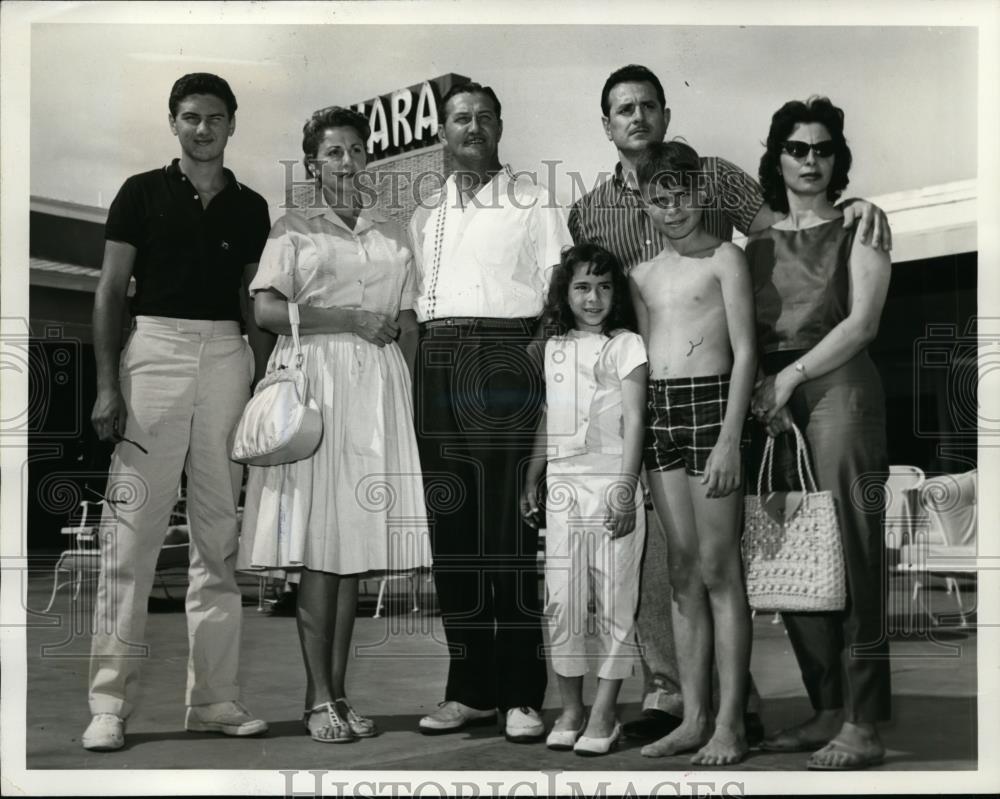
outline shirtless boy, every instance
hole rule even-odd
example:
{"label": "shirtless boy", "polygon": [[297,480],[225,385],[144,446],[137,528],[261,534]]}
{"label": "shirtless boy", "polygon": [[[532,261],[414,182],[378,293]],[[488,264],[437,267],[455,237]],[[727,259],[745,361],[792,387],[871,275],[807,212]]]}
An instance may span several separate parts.
{"label": "shirtless boy", "polygon": [[[629,278],[639,325],[648,352],[649,364],[646,470],[654,507],[667,535],[673,619],[684,706],[684,721],[674,731],[642,749],[643,756],[656,757],[697,750],[691,762],[703,765],[737,764],[747,752],[743,718],[751,644],[751,627],[740,562],[741,480],[741,437],[754,379],[755,351],[751,281],[742,250],[704,231],[698,192],[699,155],[685,143],[670,142],[651,145],[636,167],[645,208],[654,226],[670,240],[660,255],[633,268]],[[719,706],[713,729],[711,717],[711,661],[713,646],[719,675]]]}

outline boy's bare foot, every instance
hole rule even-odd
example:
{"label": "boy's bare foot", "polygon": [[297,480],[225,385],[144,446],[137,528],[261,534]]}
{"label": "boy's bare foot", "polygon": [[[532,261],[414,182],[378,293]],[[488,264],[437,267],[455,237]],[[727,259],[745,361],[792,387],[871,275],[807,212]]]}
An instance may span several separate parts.
{"label": "boy's bare foot", "polygon": [[812,754],[808,760],[807,767],[813,770],[857,770],[882,763],[885,755],[885,749],[876,730],[872,726],[861,727],[846,721],[838,734],[826,746]]}
{"label": "boy's bare foot", "polygon": [[677,729],[657,741],[642,747],[641,754],[645,757],[661,757],[674,755],[698,749],[708,741],[710,733],[710,726],[707,722],[690,722],[685,720]]}
{"label": "boy's bare foot", "polygon": [[718,766],[736,764],[743,760],[749,749],[745,737],[738,734],[728,727],[717,726],[712,737],[691,759],[692,764]]}
{"label": "boy's bare foot", "polygon": [[821,710],[805,722],[780,731],[762,742],[760,748],[766,751],[779,752],[793,752],[814,751],[824,746],[836,736],[843,723],[843,712],[839,710]]}

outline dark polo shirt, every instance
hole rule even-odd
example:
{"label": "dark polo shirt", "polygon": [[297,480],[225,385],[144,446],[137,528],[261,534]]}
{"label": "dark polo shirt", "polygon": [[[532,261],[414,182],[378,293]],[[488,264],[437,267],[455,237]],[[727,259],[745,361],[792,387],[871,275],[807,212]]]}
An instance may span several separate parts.
{"label": "dark polo shirt", "polygon": [[228,184],[204,209],[197,191],[180,170],[178,158],[169,165],[131,177],[124,183],[109,210],[105,231],[105,239],[128,243],[137,249],[133,273],[136,281],[136,291],[131,304],[131,314],[207,320],[241,320],[239,294],[244,266],[258,261],[270,229],[268,207],[263,197],[237,181],[230,170],[224,169]]}

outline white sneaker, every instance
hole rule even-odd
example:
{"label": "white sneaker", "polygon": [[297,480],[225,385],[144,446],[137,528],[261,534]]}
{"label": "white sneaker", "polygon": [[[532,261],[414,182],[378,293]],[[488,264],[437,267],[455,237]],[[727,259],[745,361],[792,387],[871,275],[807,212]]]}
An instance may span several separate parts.
{"label": "white sneaker", "polygon": [[108,713],[100,713],[93,716],[89,725],[82,737],[81,741],[84,748],[91,751],[112,751],[120,749],[124,746],[124,720],[119,716]]}
{"label": "white sneaker", "polygon": [[216,732],[231,736],[249,736],[264,733],[268,728],[267,722],[254,718],[251,714],[241,703],[233,701],[225,701],[216,703],[188,706],[184,727],[190,732]]}
{"label": "white sneaker", "polygon": [[467,726],[495,723],[497,713],[493,710],[482,710],[470,707],[462,703],[453,700],[449,700],[439,703],[439,710],[420,719],[418,726],[420,733],[431,735],[456,732]]}
{"label": "white sneaker", "polygon": [[506,715],[505,737],[509,741],[517,743],[527,743],[541,740],[545,733],[545,727],[537,711],[529,707],[510,708]]}

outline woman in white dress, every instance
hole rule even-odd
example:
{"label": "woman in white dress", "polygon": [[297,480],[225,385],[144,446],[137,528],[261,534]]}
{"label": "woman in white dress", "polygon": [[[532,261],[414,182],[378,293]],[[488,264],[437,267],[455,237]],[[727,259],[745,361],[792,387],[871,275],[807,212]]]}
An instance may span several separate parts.
{"label": "woman in white dress", "polygon": [[377,570],[401,570],[430,565],[422,480],[413,424],[411,373],[417,333],[413,263],[405,233],[376,208],[363,206],[357,177],[365,168],[369,123],[355,111],[334,106],[316,111],[302,129],[306,168],[317,182],[316,199],[307,210],[293,209],[275,222],[250,289],[258,325],[280,335],[269,362],[269,370],[294,361],[287,302],[299,304],[301,342],[310,393],[322,409],[324,428],[321,444],[311,457],[291,464],[250,468],[238,566],[242,569],[302,568],[296,617],[307,677],[304,723],[313,739],[322,742],[347,742],[377,734],[375,723],[354,711],[346,698],[345,678],[357,600],[359,574]]}

